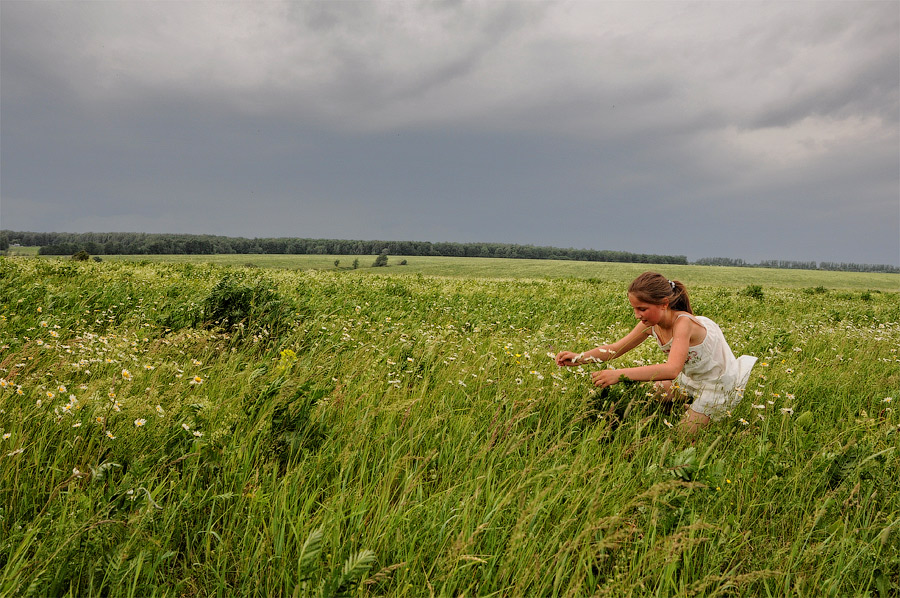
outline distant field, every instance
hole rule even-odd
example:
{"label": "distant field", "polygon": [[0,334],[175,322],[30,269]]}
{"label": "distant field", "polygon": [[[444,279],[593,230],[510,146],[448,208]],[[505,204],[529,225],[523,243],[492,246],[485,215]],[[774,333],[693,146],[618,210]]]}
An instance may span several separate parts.
{"label": "distant field", "polygon": [[11,256],[37,256],[40,249],[40,247],[36,246],[13,246],[6,250],[5,254]]}
{"label": "distant field", "polygon": [[[370,268],[376,256],[340,255],[271,255],[241,254],[237,255],[139,255],[101,256],[105,260],[143,261],[175,263],[205,263],[285,269],[314,269],[335,270],[334,261],[339,260],[341,270],[351,271],[354,260],[359,259],[358,274],[384,273],[477,278],[533,278],[546,279],[569,278],[595,278],[612,282],[628,282],[643,271],[654,270],[692,285],[710,285],[736,287],[751,285],[786,288],[811,288],[820,286],[830,289],[900,291],[900,275],[888,273],[871,273],[702,266],[664,265],[517,259],[408,256],[390,256],[387,268]],[[399,261],[406,259],[407,265],[399,267]]]}

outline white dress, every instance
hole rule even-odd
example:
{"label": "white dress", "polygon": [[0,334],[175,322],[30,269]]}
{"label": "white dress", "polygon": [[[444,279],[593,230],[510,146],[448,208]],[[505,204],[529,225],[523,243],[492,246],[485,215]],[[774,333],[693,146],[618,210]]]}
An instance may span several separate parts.
{"label": "white dress", "polygon": [[[752,368],[758,358],[746,355],[736,358],[718,325],[709,318],[687,314],[679,314],[676,318],[689,317],[706,330],[706,336],[700,344],[689,347],[687,358],[682,371],[673,382],[694,398],[690,408],[715,420],[724,416],[740,402]],[[662,345],[654,327],[651,330],[661,349],[668,354],[671,349],[672,339]]]}

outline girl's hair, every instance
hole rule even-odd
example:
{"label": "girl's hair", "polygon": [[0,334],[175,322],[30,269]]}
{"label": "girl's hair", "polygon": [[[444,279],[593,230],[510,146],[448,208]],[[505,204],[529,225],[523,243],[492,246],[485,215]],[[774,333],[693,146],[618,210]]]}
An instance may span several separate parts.
{"label": "girl's hair", "polygon": [[632,281],[627,292],[634,295],[638,300],[655,305],[662,305],[667,298],[672,309],[693,314],[690,304],[687,290],[682,282],[675,280],[669,280],[660,274],[653,272],[645,272]]}

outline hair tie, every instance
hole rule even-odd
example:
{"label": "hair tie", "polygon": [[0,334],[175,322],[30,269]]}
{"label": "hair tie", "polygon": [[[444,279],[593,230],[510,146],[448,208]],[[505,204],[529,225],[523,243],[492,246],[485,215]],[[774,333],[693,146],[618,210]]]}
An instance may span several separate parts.
{"label": "hair tie", "polygon": [[672,290],[675,290],[676,286],[674,282],[672,280],[668,280],[669,285],[671,286]]}

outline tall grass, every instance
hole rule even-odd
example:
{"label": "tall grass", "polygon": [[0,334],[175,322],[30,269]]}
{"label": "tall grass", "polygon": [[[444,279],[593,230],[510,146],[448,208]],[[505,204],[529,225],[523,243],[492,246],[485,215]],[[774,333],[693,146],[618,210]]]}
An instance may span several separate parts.
{"label": "tall grass", "polygon": [[[900,321],[899,293],[870,291],[824,292],[766,286],[752,295],[732,286],[689,285],[696,311],[719,321],[736,352],[760,356],[741,406],[691,440],[668,426],[679,418],[650,401],[643,386],[616,387],[603,398],[589,388],[589,369],[558,370],[549,356],[561,348],[583,349],[612,340],[632,326],[622,284],[592,280],[482,279],[391,273],[360,277],[349,271],[269,271],[194,264],[74,263],[9,257],[0,261],[0,385],[0,595],[144,596],[183,595],[429,595],[890,596],[900,591],[900,463],[897,458]],[[661,359],[647,342],[623,360],[625,364]]]}

